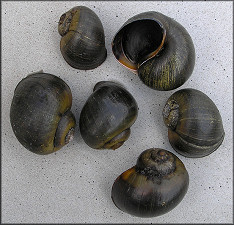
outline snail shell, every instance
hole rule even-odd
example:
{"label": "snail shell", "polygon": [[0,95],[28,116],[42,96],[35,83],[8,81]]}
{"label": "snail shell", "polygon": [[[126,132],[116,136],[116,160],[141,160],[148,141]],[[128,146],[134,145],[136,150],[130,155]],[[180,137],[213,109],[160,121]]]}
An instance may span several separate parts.
{"label": "snail shell", "polygon": [[107,52],[105,46],[105,39],[104,30],[101,22],[98,16],[90,9],[84,6],[78,6],[71,9],[60,17],[58,28],[58,32],[62,37],[60,43],[60,49],[63,56],[65,60],[68,64],[74,68],[84,70],[88,70],[96,68],[104,62],[107,56]]}
{"label": "snail shell", "polygon": [[38,154],[48,154],[57,151],[70,141],[73,137],[75,126],[75,118],[71,111],[70,111],[72,103],[72,95],[69,86],[60,78],[54,75],[40,72],[29,75],[20,81],[15,89],[10,111],[10,122],[15,135],[20,143],[27,149]]}
{"label": "snail shell", "polygon": [[177,88],[186,82],[186,81],[191,75],[194,68],[195,60],[195,49],[191,37],[183,26],[171,18],[157,12],[150,11],[150,12],[141,13],[129,19],[120,29],[115,36],[112,42],[112,50],[117,60],[123,65],[138,75],[145,85],[153,89],[164,91]]}
{"label": "snail shell", "polygon": [[194,89],[183,89],[178,91],[171,95],[166,104],[163,110],[163,115],[164,121],[168,129],[168,137],[171,144],[174,149],[179,153],[187,157],[203,157],[212,153],[220,146],[223,141],[225,135],[221,116],[216,106],[212,100],[206,95],[202,92]]}
{"label": "snail shell", "polygon": [[80,117],[79,125],[81,134],[86,144],[95,149],[112,149],[114,150],[118,148],[129,138],[130,134],[130,128],[136,120],[138,112],[138,107],[136,102],[132,95],[123,87],[119,84],[109,81],[101,81],[96,84],[93,92],[86,102],[81,112]]}
{"label": "snail shell", "polygon": [[123,173],[116,179],[112,187],[111,197],[115,205],[121,210],[132,215],[140,217],[155,217],[167,213],[180,203],[188,190],[189,182],[189,175],[182,161],[172,153],[163,149],[155,148],[144,150],[138,158],[136,165]]}

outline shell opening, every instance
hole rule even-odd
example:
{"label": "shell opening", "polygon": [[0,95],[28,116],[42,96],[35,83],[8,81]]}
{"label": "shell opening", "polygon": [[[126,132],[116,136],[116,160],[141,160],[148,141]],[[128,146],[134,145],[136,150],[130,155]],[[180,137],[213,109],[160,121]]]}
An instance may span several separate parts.
{"label": "shell opening", "polygon": [[173,130],[175,129],[179,118],[179,105],[175,100],[171,100],[167,102],[163,109],[163,117],[165,125],[169,128]]}
{"label": "shell opening", "polygon": [[141,20],[135,21],[125,26],[123,30],[122,39],[122,44],[123,52],[129,61],[138,66],[141,65],[145,61],[151,58],[157,54],[163,46],[165,37],[165,29],[161,25],[161,24],[154,20],[150,20],[144,19],[146,20]]}
{"label": "shell opening", "polygon": [[123,131],[119,134],[103,145],[105,146],[101,147],[105,149],[110,149],[114,150],[118,148],[123,145],[125,141],[129,138],[131,132],[130,128],[127,128],[127,129]]}

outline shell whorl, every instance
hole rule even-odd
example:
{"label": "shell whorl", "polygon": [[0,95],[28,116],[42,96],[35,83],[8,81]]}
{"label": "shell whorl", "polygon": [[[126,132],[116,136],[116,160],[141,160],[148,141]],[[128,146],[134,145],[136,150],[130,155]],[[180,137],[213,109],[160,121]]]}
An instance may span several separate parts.
{"label": "shell whorl", "polygon": [[102,148],[105,149],[110,149],[114,150],[122,146],[124,143],[129,137],[131,132],[130,128],[127,128],[127,129],[118,134],[109,141],[104,144]]}

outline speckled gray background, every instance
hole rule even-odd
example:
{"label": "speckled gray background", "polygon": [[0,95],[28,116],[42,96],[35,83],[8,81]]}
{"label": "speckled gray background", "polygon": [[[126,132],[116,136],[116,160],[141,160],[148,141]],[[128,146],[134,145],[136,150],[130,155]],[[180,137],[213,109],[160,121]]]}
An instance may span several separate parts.
{"label": "speckled gray background", "polygon": [[[87,2],[29,2],[2,2],[2,9],[2,223],[9,223],[186,223],[231,223],[233,218],[232,180],[233,176],[233,149],[232,128],[233,124],[232,109],[233,102],[232,93],[233,89],[232,82],[233,77],[232,68],[233,61],[232,54],[233,45],[232,28],[232,2]],[[218,150],[205,158],[195,159],[189,159],[177,154],[170,145],[167,138],[167,129],[163,123],[161,112],[167,99],[176,90],[165,92],[155,91],[145,86],[139,78],[123,67],[115,59],[111,50],[111,42],[114,35],[127,19],[139,13],[152,10],[159,11],[173,18],[182,24],[188,31],[193,39],[196,51],[196,62],[193,74],[187,82],[178,89],[190,87],[203,91],[215,102],[222,116],[226,135],[223,143]],[[100,151],[89,148],[83,141],[77,128],[74,140],[69,144],[57,152],[46,156],[37,155],[30,152],[20,145],[13,133],[9,120],[9,111],[14,89],[18,82],[28,74],[42,69],[46,72],[55,74],[67,82],[73,92],[73,105],[72,109],[78,121],[81,109],[96,83],[101,80],[115,80],[124,84],[137,100],[139,107],[139,116],[132,128],[132,133],[129,139],[122,147],[115,151],[106,150]],[[139,154],[144,150],[153,147],[164,148],[176,154],[184,163],[190,175],[190,184],[188,192],[182,202],[170,212],[162,216],[154,218],[137,218],[122,212],[114,206],[110,197],[112,184],[117,176],[127,169],[134,165]],[[64,12],[78,4],[89,7],[99,16],[104,26],[108,56],[105,62],[99,67],[90,71],[82,71],[71,68],[63,59],[59,49],[60,36],[57,31],[57,25],[60,17]]]}

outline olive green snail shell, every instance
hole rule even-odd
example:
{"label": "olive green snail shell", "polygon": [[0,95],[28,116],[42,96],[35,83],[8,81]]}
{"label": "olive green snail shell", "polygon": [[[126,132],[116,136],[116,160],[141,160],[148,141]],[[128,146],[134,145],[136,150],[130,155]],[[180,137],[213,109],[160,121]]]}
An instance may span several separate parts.
{"label": "olive green snail shell", "polygon": [[10,111],[10,120],[13,131],[17,139],[24,147],[32,152],[43,155],[52,153],[58,150],[68,143],[73,138],[76,121],[74,116],[70,110],[72,103],[72,95],[69,86],[60,78],[54,75],[41,72],[36,72],[38,73],[30,74],[19,82],[15,89]]}
{"label": "olive green snail shell", "polygon": [[178,91],[171,95],[167,101],[163,110],[163,116],[165,125],[168,127],[168,137],[171,145],[176,151],[184,156],[189,157],[203,157],[208,155],[217,150],[222,143],[225,135],[221,116],[216,106],[212,100],[206,95],[202,92],[194,89],[189,88],[187,89],[182,89]]}
{"label": "olive green snail shell", "polygon": [[131,18],[122,26],[114,37],[112,43],[112,51],[118,61],[123,65],[138,75],[145,85],[153,89],[164,91],[175,89],[185,83],[192,73],[195,63],[195,49],[191,38],[189,34],[183,26],[171,18],[164,15],[158,12],[151,11],[139,14]]}
{"label": "olive green snail shell", "polygon": [[117,83],[109,81],[101,81],[96,84],[93,91],[94,91],[87,100],[81,111],[79,124],[80,128],[81,135],[86,143],[88,145],[92,148],[97,149],[112,149],[114,150],[118,148],[129,138],[130,134],[130,128],[136,120],[138,112],[138,107],[136,102],[132,95],[127,91],[124,87]]}
{"label": "olive green snail shell", "polygon": [[189,184],[189,175],[184,165],[180,159],[172,153],[163,149],[153,148],[142,152],[138,158],[136,165],[122,173],[115,181],[112,187],[111,197],[115,205],[121,210],[132,215],[140,217],[154,217],[159,216],[168,212],[174,208],[180,203],[187,192]]}
{"label": "olive green snail shell", "polygon": [[60,49],[63,56],[65,60],[68,64],[74,68],[82,70],[88,70],[96,68],[104,62],[107,56],[107,52],[105,46],[105,39],[104,30],[101,22],[97,15],[90,9],[84,6],[78,6],[71,9],[60,17],[58,28],[58,32],[62,37],[60,43]]}

